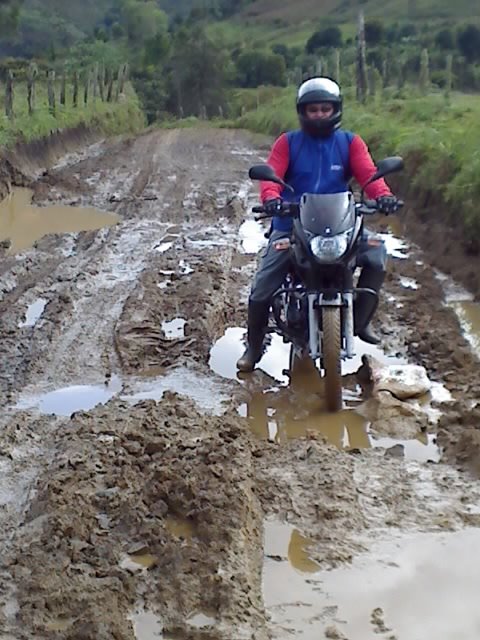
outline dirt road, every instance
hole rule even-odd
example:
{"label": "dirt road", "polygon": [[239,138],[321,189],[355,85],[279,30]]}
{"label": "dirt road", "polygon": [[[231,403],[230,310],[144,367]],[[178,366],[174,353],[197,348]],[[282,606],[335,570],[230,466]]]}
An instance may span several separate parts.
{"label": "dirt road", "polygon": [[[246,179],[248,166],[265,155],[266,144],[242,132],[205,129],[151,131],[132,140],[97,143],[80,154],[68,156],[33,184],[33,205],[69,205],[73,208],[44,215],[32,248],[13,251],[15,242],[3,243],[0,276],[1,341],[0,386],[5,405],[0,420],[0,548],[0,639],[124,640],[160,638],[226,640],[285,638],[411,639],[415,627],[419,638],[473,638],[480,621],[473,603],[479,576],[464,584],[455,570],[467,556],[478,554],[480,517],[479,362],[448,299],[448,281],[428,267],[428,258],[412,245],[393,249],[385,293],[378,320],[386,349],[367,352],[385,363],[421,363],[436,384],[425,402],[399,402],[390,397],[370,398],[354,374],[361,362],[355,361],[347,372],[346,410],[333,418],[323,413],[320,382],[305,372],[289,383],[283,371],[288,360],[287,346],[274,339],[257,373],[238,380],[233,364],[241,351],[248,288],[264,236],[247,211],[256,193]],[[22,246],[42,212],[32,211],[23,218],[11,212],[16,241]],[[421,599],[428,588],[436,594],[435,609],[443,631],[435,636],[431,601]],[[422,567],[422,583],[405,581],[404,566]],[[437,558],[446,555],[443,580],[452,586],[440,594]],[[468,609],[447,614],[443,601],[454,607],[455,593]],[[384,589],[369,588],[370,599],[359,600],[361,584],[384,584]],[[413,601],[421,609],[414,627],[405,613]],[[72,207],[93,207],[113,215],[92,213],[88,228],[84,211]],[[53,218],[61,225],[47,228]]]}

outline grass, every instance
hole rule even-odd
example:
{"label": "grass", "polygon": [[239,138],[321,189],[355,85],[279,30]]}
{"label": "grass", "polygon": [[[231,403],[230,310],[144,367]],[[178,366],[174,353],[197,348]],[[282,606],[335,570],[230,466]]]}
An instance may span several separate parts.
{"label": "grass", "polygon": [[[348,0],[297,0],[293,2],[280,3],[276,0],[257,0],[245,6],[241,14],[244,19],[254,19],[258,22],[272,23],[276,21],[282,21],[289,24],[294,24],[308,20],[314,23],[326,18],[334,18],[339,22],[349,22],[357,18],[359,4]],[[376,0],[363,0],[361,6],[365,13],[366,17],[377,17],[387,22],[399,20],[424,21],[433,21],[450,19],[466,21],[480,17],[480,5],[470,0],[458,0],[454,3],[448,0],[384,0],[380,3]]]}
{"label": "grass", "polygon": [[[427,215],[441,216],[446,222],[457,225],[460,220],[465,239],[480,238],[480,150],[478,144],[480,137],[480,96],[453,94],[449,102],[442,94],[432,94],[424,97],[414,94],[413,88],[408,88],[407,93],[410,97],[406,99],[392,91],[364,106],[358,104],[351,95],[346,95],[344,127],[361,135],[366,140],[377,159],[394,154],[404,157],[406,166],[401,187],[401,195],[412,199],[419,209],[423,208]],[[250,111],[235,121],[236,126],[276,136],[283,131],[297,127],[293,89],[285,89],[270,103]],[[475,240],[476,247],[480,249],[480,242]]]}
{"label": "grass", "polygon": [[136,94],[131,86],[127,84],[125,93],[118,102],[107,103],[101,101],[99,96],[94,104],[92,98],[86,107],[83,103],[83,93],[79,95],[79,106],[74,108],[69,95],[65,106],[57,105],[56,116],[49,113],[46,86],[37,82],[37,95],[35,113],[29,117],[26,94],[26,87],[20,84],[15,87],[14,104],[14,118],[10,119],[5,116],[4,100],[4,89],[0,87],[1,96],[0,105],[1,112],[0,119],[0,147],[10,147],[17,142],[26,142],[45,137],[53,131],[70,128],[82,124],[100,129],[106,134],[112,134],[140,130],[146,123]]}

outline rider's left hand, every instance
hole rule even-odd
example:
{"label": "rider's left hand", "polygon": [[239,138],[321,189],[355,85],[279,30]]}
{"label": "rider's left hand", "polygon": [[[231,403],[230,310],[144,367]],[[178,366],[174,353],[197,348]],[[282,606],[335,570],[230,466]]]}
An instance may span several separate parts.
{"label": "rider's left hand", "polygon": [[396,196],[392,195],[384,195],[376,199],[377,207],[378,211],[386,215],[392,214],[399,210],[401,206]]}

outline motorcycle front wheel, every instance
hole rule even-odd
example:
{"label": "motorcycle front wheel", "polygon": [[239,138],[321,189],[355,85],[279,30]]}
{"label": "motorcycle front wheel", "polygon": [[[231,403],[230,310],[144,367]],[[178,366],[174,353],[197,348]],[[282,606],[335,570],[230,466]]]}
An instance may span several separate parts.
{"label": "motorcycle front wheel", "polygon": [[342,409],[342,387],[341,364],[341,312],[339,307],[323,307],[322,312],[323,344],[323,360],[326,407],[328,411],[335,412]]}

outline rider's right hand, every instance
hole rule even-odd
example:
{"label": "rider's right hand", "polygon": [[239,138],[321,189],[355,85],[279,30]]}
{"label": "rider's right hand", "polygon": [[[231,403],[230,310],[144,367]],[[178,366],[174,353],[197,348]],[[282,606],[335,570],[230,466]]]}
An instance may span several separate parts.
{"label": "rider's right hand", "polygon": [[274,199],[269,199],[264,202],[263,205],[266,215],[273,216],[280,215],[282,212],[282,198],[276,198]]}

